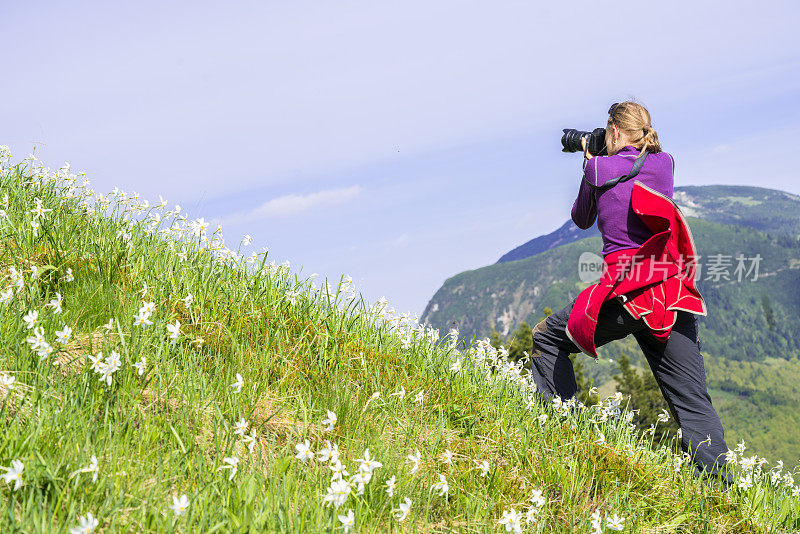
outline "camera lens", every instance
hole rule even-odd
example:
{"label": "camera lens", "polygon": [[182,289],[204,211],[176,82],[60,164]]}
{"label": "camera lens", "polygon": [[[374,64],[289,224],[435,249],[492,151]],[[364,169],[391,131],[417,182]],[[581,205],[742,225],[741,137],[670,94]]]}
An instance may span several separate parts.
{"label": "camera lens", "polygon": [[573,129],[563,129],[562,144],[562,152],[569,153],[583,151],[580,139],[585,138],[587,142],[588,152],[594,156],[606,154],[605,139],[605,128],[597,128],[591,132],[584,131]]}
{"label": "camera lens", "polygon": [[567,153],[582,151],[581,140],[582,136],[590,136],[589,132],[586,132],[574,129],[563,129],[563,135],[561,140],[562,144],[562,152],[569,152]]}

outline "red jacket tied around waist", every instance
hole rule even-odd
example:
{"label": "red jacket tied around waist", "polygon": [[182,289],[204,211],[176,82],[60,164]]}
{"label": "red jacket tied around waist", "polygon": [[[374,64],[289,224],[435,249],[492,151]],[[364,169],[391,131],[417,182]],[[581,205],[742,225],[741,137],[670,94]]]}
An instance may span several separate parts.
{"label": "red jacket tied around waist", "polygon": [[621,250],[605,255],[603,272],[600,282],[586,288],[579,294],[568,319],[567,335],[580,350],[596,358],[595,331],[601,306],[605,301],[615,297],[621,297],[625,308],[636,319],[641,318],[656,338],[665,343],[668,338],[679,310],[706,316],[706,306],[695,284],[697,255],[690,229],[678,207],[671,199],[637,181],[634,185],[631,198],[632,209],[654,235],[637,249]]}

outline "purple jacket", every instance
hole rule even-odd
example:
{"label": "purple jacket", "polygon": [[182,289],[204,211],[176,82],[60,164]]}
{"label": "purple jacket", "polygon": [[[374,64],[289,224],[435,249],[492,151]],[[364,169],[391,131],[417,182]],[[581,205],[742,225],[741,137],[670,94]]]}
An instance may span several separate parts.
{"label": "purple jacket", "polygon": [[626,146],[613,156],[597,156],[588,161],[584,170],[584,175],[577,198],[573,206],[571,216],[575,224],[582,229],[589,229],[596,221],[604,243],[602,252],[604,256],[615,251],[627,249],[636,249],[653,235],[632,209],[631,198],[634,183],[638,181],[670,198],[673,196],[674,158],[666,152],[648,154],[641,170],[633,179],[620,183],[606,191],[597,191],[585,182],[601,185],[609,179],[629,174],[639,150],[632,146]]}

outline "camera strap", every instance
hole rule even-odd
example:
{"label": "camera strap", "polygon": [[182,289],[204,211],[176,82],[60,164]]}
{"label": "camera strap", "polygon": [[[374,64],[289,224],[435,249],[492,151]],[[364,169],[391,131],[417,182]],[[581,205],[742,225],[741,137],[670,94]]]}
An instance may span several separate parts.
{"label": "camera strap", "polygon": [[622,182],[624,182],[633,178],[639,173],[642,168],[648,152],[646,150],[645,152],[637,156],[630,172],[626,175],[621,176],[608,180],[601,185],[591,184],[587,179],[586,181],[592,188],[602,191],[607,190]]}

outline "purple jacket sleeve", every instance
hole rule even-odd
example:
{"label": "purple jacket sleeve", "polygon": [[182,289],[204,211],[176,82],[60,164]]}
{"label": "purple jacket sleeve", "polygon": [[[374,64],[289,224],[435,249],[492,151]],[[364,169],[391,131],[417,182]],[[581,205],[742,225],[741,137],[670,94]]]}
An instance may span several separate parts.
{"label": "purple jacket sleeve", "polygon": [[574,223],[581,229],[588,229],[594,224],[597,214],[595,192],[586,182],[587,180],[595,184],[597,159],[596,157],[588,162],[584,170],[584,179],[582,179],[578,195],[573,205],[571,213],[571,217]]}

